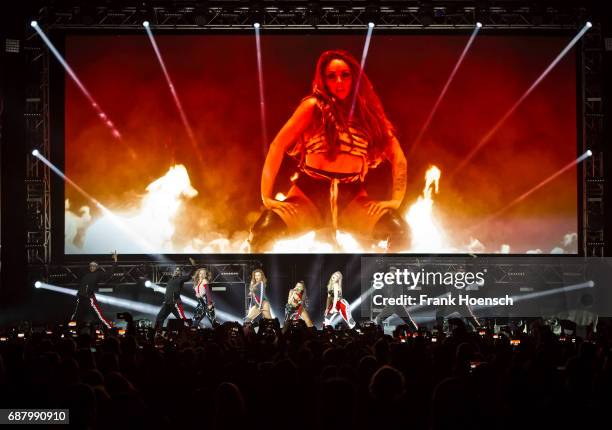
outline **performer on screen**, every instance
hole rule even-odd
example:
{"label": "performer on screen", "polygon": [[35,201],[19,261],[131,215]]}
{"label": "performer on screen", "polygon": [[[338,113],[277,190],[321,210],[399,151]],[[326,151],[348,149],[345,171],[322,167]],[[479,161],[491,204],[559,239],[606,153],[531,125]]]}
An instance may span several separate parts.
{"label": "performer on screen", "polygon": [[[266,209],[252,227],[249,240],[252,252],[267,251],[272,241],[283,235],[322,229],[331,230],[333,238],[337,229],[350,232],[370,241],[387,241],[389,251],[408,249],[410,241],[409,227],[398,212],[406,191],[407,163],[394,129],[384,112],[382,105],[369,80],[354,57],[346,51],[333,50],[322,53],[318,61],[310,95],[303,100],[272,142],[262,171],[261,188],[262,199]],[[391,163],[392,186],[387,200],[372,200],[363,186],[369,170],[377,166],[385,159]],[[276,200],[274,187],[276,178],[285,153],[289,153],[299,161],[297,174],[284,201]]]}
{"label": "performer on screen", "polygon": [[261,314],[264,319],[272,319],[269,302],[266,295],[267,280],[262,269],[255,269],[252,273],[249,290],[249,298],[250,302],[249,306],[249,310],[245,319],[245,323],[251,323]]}
{"label": "performer on screen", "polygon": [[294,288],[289,291],[288,300],[285,310],[285,324],[292,320],[298,320],[301,318],[305,322],[307,327],[312,327],[313,324],[307,311],[308,301],[304,280],[296,283]]}
{"label": "performer on screen", "polygon": [[191,258],[189,258],[192,267],[186,275],[182,275],[182,269],[178,266],[176,267],[170,280],[167,282],[164,300],[163,304],[156,318],[155,326],[156,330],[161,330],[166,319],[171,313],[178,319],[183,320],[185,326],[190,326],[189,320],[186,318],[180,296],[183,285],[186,282],[191,278],[195,269],[195,261]]}
{"label": "performer on screen", "polygon": [[342,298],[342,273],[338,271],[331,275],[330,279],[327,286],[327,296],[326,309],[324,313],[324,326],[332,325],[332,320],[338,312],[350,328],[355,327],[356,323],[352,317],[349,304],[346,300]]}
{"label": "performer on screen", "polygon": [[96,320],[99,320],[106,328],[110,329],[112,325],[111,321],[106,318],[103,313],[96,298],[95,291],[99,283],[107,282],[111,278],[115,271],[117,266],[118,255],[116,251],[112,252],[113,265],[109,271],[104,271],[100,269],[98,263],[94,261],[90,262],[88,272],[82,276],[77,293],[77,299],[75,308],[71,317],[71,320],[79,322],[86,322],[85,316],[87,313],[95,315]]}
{"label": "performer on screen", "polygon": [[202,319],[206,316],[214,328],[219,325],[216,319],[215,310],[210,283],[212,277],[210,271],[205,268],[200,268],[195,272],[193,285],[197,302],[199,302],[195,310],[193,322],[194,327],[198,327]]}

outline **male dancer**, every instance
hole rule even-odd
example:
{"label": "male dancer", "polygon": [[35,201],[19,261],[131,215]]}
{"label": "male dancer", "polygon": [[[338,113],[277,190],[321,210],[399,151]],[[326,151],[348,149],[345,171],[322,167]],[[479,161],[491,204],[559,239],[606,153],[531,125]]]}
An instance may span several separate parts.
{"label": "male dancer", "polygon": [[163,304],[156,318],[155,326],[156,330],[160,330],[162,327],[165,320],[171,313],[178,319],[183,320],[185,326],[190,326],[189,322],[184,313],[182,302],[180,297],[183,284],[190,279],[195,269],[195,261],[191,258],[189,258],[192,268],[186,275],[182,276],[182,272],[179,266],[176,267],[170,280],[167,282],[165,296]]}
{"label": "male dancer", "polygon": [[81,277],[80,283],[77,293],[77,301],[71,320],[76,321],[80,323],[86,321],[85,314],[89,313],[93,313],[96,317],[106,328],[110,329],[112,324],[103,314],[95,295],[95,291],[99,283],[107,282],[115,272],[117,265],[118,254],[115,250],[112,254],[113,264],[109,271],[100,270],[97,262],[93,261],[89,263],[89,271]]}

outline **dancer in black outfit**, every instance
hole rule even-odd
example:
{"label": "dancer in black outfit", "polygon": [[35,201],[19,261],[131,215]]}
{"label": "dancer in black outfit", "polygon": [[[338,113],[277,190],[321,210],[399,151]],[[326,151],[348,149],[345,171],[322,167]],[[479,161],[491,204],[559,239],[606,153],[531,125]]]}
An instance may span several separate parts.
{"label": "dancer in black outfit", "polygon": [[172,313],[176,318],[184,321],[185,326],[190,326],[189,320],[185,316],[182,302],[180,297],[183,284],[191,278],[195,269],[195,261],[191,258],[189,258],[192,266],[191,270],[185,275],[183,277],[181,269],[178,265],[174,270],[172,278],[167,282],[165,296],[163,304],[156,318],[155,327],[157,330],[161,329],[166,318]]}
{"label": "dancer in black outfit", "polygon": [[112,276],[116,270],[118,255],[116,251],[112,253],[113,265],[109,271],[100,270],[97,262],[93,261],[89,263],[89,271],[82,276],[77,293],[77,300],[75,308],[71,317],[71,320],[81,323],[87,320],[85,317],[87,313],[95,315],[96,319],[100,321],[106,328],[112,328],[112,323],[103,314],[95,295],[95,292],[99,283],[107,282]]}

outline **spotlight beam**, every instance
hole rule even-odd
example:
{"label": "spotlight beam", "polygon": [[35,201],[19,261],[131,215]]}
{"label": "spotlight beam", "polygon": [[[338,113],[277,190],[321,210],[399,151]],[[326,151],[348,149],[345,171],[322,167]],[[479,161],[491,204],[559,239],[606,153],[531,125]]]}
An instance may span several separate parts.
{"label": "spotlight beam", "polygon": [[569,163],[522,194],[514,199],[514,200],[488,217],[480,223],[471,228],[470,230],[476,230],[484,224],[493,220],[524,200],[532,194],[540,189],[570,169],[592,155],[591,151],[589,150],[576,159]]}
{"label": "spotlight beam", "polygon": [[[349,309],[351,313],[360,306],[363,301],[364,300],[372,294],[372,293],[376,290],[372,287],[367,290],[367,291],[363,293],[354,301],[349,304]],[[335,324],[340,321],[338,320],[341,318],[340,313],[335,313],[330,322],[330,325],[335,326]]]}
{"label": "spotlight beam", "polygon": [[359,89],[368,53],[371,40],[374,27],[374,23],[369,23],[365,41],[362,53],[362,56],[360,64],[360,72],[356,82],[352,100],[351,104],[351,108],[349,112],[349,121],[352,119],[357,99],[357,96]]}
{"label": "spotlight beam", "polygon": [[[224,321],[241,321],[242,319],[232,314],[216,309],[215,310],[216,316],[220,319]],[[198,304],[198,301],[184,295],[181,295],[181,301],[185,304],[193,308],[196,308]],[[156,292],[163,294],[166,292],[166,288],[151,282],[149,287],[146,287],[152,289]]]}
{"label": "spotlight beam", "polygon": [[512,114],[513,114],[522,103],[532,92],[573,47],[592,25],[588,22],[574,37],[524,93],[489,131],[457,166],[448,178],[452,179],[454,175],[467,165],[471,160],[491,139]]}
{"label": "spotlight beam", "polygon": [[179,113],[182,122],[195,153],[201,165],[204,161],[201,153],[198,147],[196,139],[193,131],[174,85],[153,34],[150,28],[148,21],[143,22],[143,27],[144,27],[164,76],[169,89],[174,101],[176,107]]}
{"label": "spotlight beam", "polygon": [[[557,288],[543,291],[534,292],[522,295],[514,296],[510,297],[513,302],[517,302],[522,301],[538,299],[549,296],[564,293],[575,291],[588,288],[593,288],[595,285],[594,281],[590,280],[585,282],[564,287]],[[475,305],[474,308],[482,309],[487,308],[494,307],[491,305]]]}
{"label": "spotlight beam", "polygon": [[[154,248],[144,239],[135,235],[128,226],[127,226],[112,212],[67,176],[58,168],[50,162],[50,161],[37,151],[31,153],[46,165],[55,173],[77,190],[78,192],[89,200],[105,214],[113,224],[125,234],[146,252]],[[158,257],[163,260],[163,256]]]}
{"label": "spotlight beam", "polygon": [[58,292],[64,294],[75,296],[77,295],[77,290],[72,289],[63,287],[61,287],[39,281],[37,281],[38,286],[35,288],[48,290]]}
{"label": "spotlight beam", "polygon": [[255,33],[256,51],[258,74],[258,84],[260,104],[261,137],[264,158],[266,157],[268,150],[268,137],[265,100],[263,70],[261,46],[260,27],[259,23],[254,24]]}
{"label": "spotlight beam", "polygon": [[[114,306],[125,309],[139,312],[150,315],[157,315],[160,309],[160,306],[110,296],[103,294],[96,294],[96,298],[98,302]],[[34,288],[43,289],[60,293],[73,296],[77,296],[77,291],[73,289],[62,287],[37,281]],[[218,318],[224,321],[240,321],[241,319],[229,313],[220,310],[216,310],[216,314]],[[184,303],[194,308],[197,306],[197,301],[182,295],[181,298]],[[186,313],[187,319],[192,319],[194,314]],[[165,294],[165,288],[152,284],[161,290]]]}
{"label": "spotlight beam", "polygon": [[[88,100],[96,112],[98,117],[102,120],[105,126],[110,130],[113,137],[117,139],[121,139],[121,135],[106,113],[102,110],[97,102],[79,78],[71,67],[42,30],[36,21],[32,21],[31,25],[45,43],[56,58],[83,94]],[[130,148],[128,148],[131,156],[135,159],[135,152]]]}
{"label": "spotlight beam", "polygon": [[[98,302],[111,305],[152,315],[157,315],[159,308],[149,304],[118,298],[103,294],[96,294],[96,298]],[[77,296],[77,291],[73,289],[58,286],[38,281],[39,285],[37,288],[56,292],[73,296]]]}
{"label": "spotlight beam", "polygon": [[479,31],[482,25],[476,25],[468,41],[447,80],[434,105],[412,146],[411,146],[408,156],[413,151],[414,147],[418,144],[429,127],[434,116],[457,72],[465,58]]}

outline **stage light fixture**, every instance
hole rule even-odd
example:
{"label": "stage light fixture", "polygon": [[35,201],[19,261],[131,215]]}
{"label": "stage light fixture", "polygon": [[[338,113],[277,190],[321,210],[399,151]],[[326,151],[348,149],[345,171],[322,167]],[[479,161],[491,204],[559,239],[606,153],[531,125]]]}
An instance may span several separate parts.
{"label": "stage light fixture", "polygon": [[35,288],[39,289],[40,287],[41,289],[42,283],[40,281],[36,281],[34,284]]}
{"label": "stage light fixture", "polygon": [[590,149],[586,151],[586,155],[589,157],[593,156],[592,155],[592,151]]}
{"label": "stage light fixture", "polygon": [[477,28],[482,28],[483,24],[481,22],[477,22],[476,25]]}
{"label": "stage light fixture", "polygon": [[33,156],[37,157],[40,153],[38,149],[33,149],[35,150],[31,150],[33,151],[31,152]]}
{"label": "stage light fixture", "polygon": [[146,280],[144,286],[145,284],[145,287],[149,288],[153,285],[152,284],[150,280]]}
{"label": "stage light fixture", "polygon": [[589,28],[593,27],[592,26],[592,23],[589,21],[586,22],[586,27]]}
{"label": "stage light fixture", "polygon": [[37,27],[38,25],[37,21],[36,20],[32,20],[34,21],[31,21],[30,25],[33,27]]}
{"label": "stage light fixture", "polygon": [[150,24],[149,21],[144,20],[142,24],[143,26],[148,28]]}
{"label": "stage light fixture", "polygon": [[419,8],[419,12],[421,24],[426,27],[434,23],[434,13],[433,2],[429,0],[426,1],[422,1]]}
{"label": "stage light fixture", "polygon": [[257,22],[253,24],[253,25],[255,29],[259,29],[260,27],[260,23]]}
{"label": "stage light fixture", "polygon": [[372,28],[376,27],[375,26],[374,22],[369,22],[368,25],[368,27],[372,29]]}

